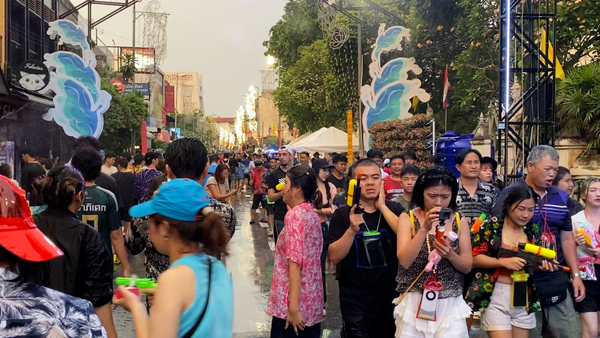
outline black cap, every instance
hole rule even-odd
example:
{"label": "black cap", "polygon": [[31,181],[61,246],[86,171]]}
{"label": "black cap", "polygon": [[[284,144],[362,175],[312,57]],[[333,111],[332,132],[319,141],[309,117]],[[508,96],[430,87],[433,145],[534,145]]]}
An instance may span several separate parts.
{"label": "black cap", "polygon": [[498,164],[497,161],[490,157],[486,157],[488,156],[482,158],[481,162],[482,166],[484,164],[490,164],[492,165],[492,169],[495,173],[496,172]]}
{"label": "black cap", "polygon": [[316,159],[312,164],[312,168],[319,169],[325,169],[331,168],[335,167],[331,164],[325,159]]}

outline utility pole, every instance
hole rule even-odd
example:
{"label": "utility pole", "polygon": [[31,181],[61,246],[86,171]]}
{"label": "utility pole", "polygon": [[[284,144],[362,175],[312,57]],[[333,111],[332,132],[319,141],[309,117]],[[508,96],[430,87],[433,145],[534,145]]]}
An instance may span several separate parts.
{"label": "utility pole", "polygon": [[[362,87],[363,81],[363,69],[364,61],[363,63],[362,42],[362,26],[360,21],[357,26],[358,33],[357,37],[358,63],[358,105],[357,109],[358,115],[358,123],[359,145],[359,154],[362,159],[365,155],[364,134],[362,120],[362,104],[360,96],[360,92]],[[358,13],[358,17],[361,21],[361,12],[359,8]],[[353,154],[349,154],[349,155],[353,156]]]}
{"label": "utility pole", "polygon": [[135,75],[136,57],[135,59],[136,51],[136,6],[137,0],[134,0],[133,9],[133,28],[132,45],[132,49],[133,63],[134,69],[132,81],[132,91],[135,91],[136,83]]}

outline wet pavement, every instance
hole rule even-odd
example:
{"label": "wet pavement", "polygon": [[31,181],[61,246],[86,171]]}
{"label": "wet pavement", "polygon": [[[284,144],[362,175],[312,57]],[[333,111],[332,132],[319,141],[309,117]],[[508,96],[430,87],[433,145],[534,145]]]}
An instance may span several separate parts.
{"label": "wet pavement", "polygon": [[[235,234],[232,239],[229,246],[230,254],[224,262],[231,275],[234,288],[234,311],[233,336],[237,338],[256,338],[269,337],[271,321],[271,317],[266,315],[273,265],[274,247],[273,239],[267,236],[267,222],[259,225],[250,224],[250,207],[252,200],[249,194],[240,193],[234,198],[233,203],[238,221]],[[340,338],[341,317],[339,306],[338,286],[334,275],[326,274],[327,288],[327,301],[326,309],[327,313],[322,323],[322,338]],[[119,307],[114,309],[113,315],[117,332],[120,338],[134,338],[135,336],[130,314]],[[145,276],[144,255],[130,257],[133,273],[139,276]],[[470,337],[483,337],[487,336],[475,327],[471,333]]]}

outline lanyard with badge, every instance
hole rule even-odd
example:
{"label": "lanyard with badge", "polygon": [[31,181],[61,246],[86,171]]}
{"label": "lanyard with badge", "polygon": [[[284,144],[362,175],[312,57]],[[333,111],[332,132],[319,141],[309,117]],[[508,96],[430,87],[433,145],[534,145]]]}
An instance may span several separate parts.
{"label": "lanyard with badge", "polygon": [[[542,205],[538,199],[537,205],[540,215],[543,219],[544,227],[543,232],[541,238],[542,243],[542,247],[552,250],[556,252],[557,248],[556,239],[553,233],[551,232],[547,222],[547,214],[548,210],[547,201],[548,194],[547,191]],[[544,206],[545,210],[541,207]]]}

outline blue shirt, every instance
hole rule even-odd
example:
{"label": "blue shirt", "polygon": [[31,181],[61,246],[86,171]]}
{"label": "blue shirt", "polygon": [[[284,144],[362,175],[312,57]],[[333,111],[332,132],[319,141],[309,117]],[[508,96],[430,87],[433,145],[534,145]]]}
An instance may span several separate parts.
{"label": "blue shirt", "polygon": [[208,174],[206,178],[204,179],[203,186],[206,186],[207,179],[214,175],[215,172],[218,166],[217,164],[211,164],[208,169]]}
{"label": "blue shirt", "polygon": [[224,265],[214,257],[201,253],[183,257],[172,264],[171,268],[180,265],[184,265],[190,267],[193,271],[196,278],[196,292],[194,301],[188,309],[181,314],[181,318],[178,335],[183,336],[194,326],[204,309],[208,292],[208,276],[209,270],[208,263],[212,264],[211,283],[209,302],[203,319],[192,336],[193,338],[210,337],[232,337],[233,297],[233,291],[231,278]]}
{"label": "blue shirt", "polygon": [[[544,230],[545,219],[547,223],[549,230],[554,234],[557,248],[557,259],[560,264],[565,264],[564,257],[562,250],[561,232],[566,231],[571,232],[572,228],[571,217],[567,205],[568,197],[565,192],[554,186],[551,186],[546,189],[547,193],[543,198],[538,197],[538,204],[535,209],[532,222],[538,225],[540,230],[539,233],[540,237]],[[504,201],[510,189],[519,184],[526,184],[525,181],[520,181],[505,188],[501,193],[495,205],[492,210],[492,215],[500,217]]]}

